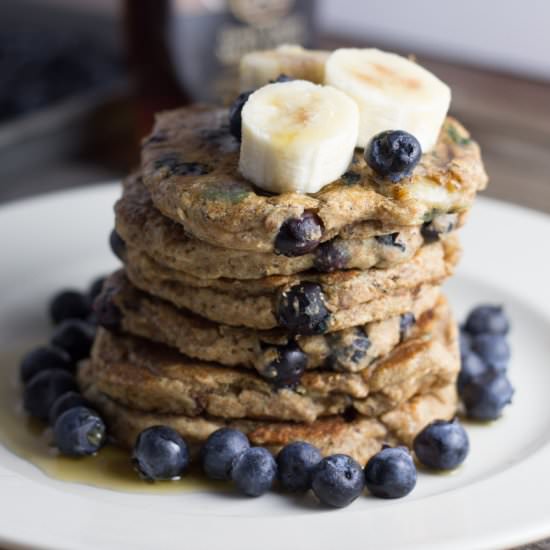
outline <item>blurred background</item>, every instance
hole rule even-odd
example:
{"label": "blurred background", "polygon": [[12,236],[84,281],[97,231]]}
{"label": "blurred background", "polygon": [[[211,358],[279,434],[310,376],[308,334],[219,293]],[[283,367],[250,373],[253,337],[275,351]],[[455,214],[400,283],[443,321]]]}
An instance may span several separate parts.
{"label": "blurred background", "polygon": [[296,41],[310,47],[374,46],[416,56],[422,63],[450,85],[453,91],[452,113],[466,125],[481,144],[492,183],[487,194],[550,212],[550,2],[543,0],[463,0],[454,3],[431,0],[185,0],[1,0],[0,5],[0,202],[53,190],[121,178],[138,162],[140,138],[148,132],[154,111],[198,100],[227,103],[236,95],[236,65],[242,53]]}

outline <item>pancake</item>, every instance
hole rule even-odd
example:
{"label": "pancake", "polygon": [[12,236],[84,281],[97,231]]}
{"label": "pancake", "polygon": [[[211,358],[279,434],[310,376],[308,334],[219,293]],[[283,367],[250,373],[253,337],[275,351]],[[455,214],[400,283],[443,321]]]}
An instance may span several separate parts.
{"label": "pancake", "polygon": [[348,172],[316,194],[306,195],[291,193],[272,195],[259,190],[243,178],[238,171],[239,143],[228,133],[228,111],[205,106],[194,106],[158,114],[152,134],[142,144],[141,165],[143,180],[155,205],[165,216],[182,225],[194,237],[219,247],[260,252],[274,252],[277,234],[285,221],[301,217],[305,212],[316,215],[320,222],[318,240],[324,242],[336,236],[342,228],[359,222],[374,221],[394,225],[419,225],[431,220],[436,214],[464,212],[470,208],[477,192],[486,186],[487,180],[478,146],[456,120],[448,118],[442,128],[438,142],[431,152],[425,153],[411,176],[396,184],[378,177],[365,163],[361,149],[356,151]]}
{"label": "pancake", "polygon": [[[163,216],[154,206],[138,175],[133,175],[124,182],[123,194],[115,207],[117,232],[127,244],[133,248],[146,253],[157,262],[170,268],[203,279],[229,278],[234,279],[258,279],[273,275],[290,275],[308,270],[328,271],[335,269],[352,269],[387,268],[411,259],[424,242],[422,226],[394,226],[371,221],[344,227],[338,235],[310,253],[290,258],[276,253],[245,251],[218,247],[194,238],[185,232],[183,226]],[[452,216],[444,230],[454,230],[465,222],[465,214]]]}
{"label": "pancake", "polygon": [[303,272],[291,275],[275,275],[263,278],[246,280],[221,278],[215,279],[196,277],[185,272],[176,270],[154,260],[148,253],[133,247],[127,247],[124,260],[132,272],[142,273],[143,278],[177,284],[195,289],[205,289],[241,297],[262,296],[278,292],[304,282],[312,282],[322,286],[327,304],[332,308],[345,307],[368,301],[382,293],[389,293],[395,288],[412,287],[423,283],[441,279],[451,274],[460,257],[460,248],[457,235],[452,234],[440,241],[424,246],[408,261],[386,269],[353,270],[337,271],[329,273]]}
{"label": "pancake", "polygon": [[208,415],[226,418],[255,418],[312,422],[322,416],[341,414],[347,410],[354,409],[369,416],[383,414],[420,392],[438,388],[454,382],[459,368],[456,327],[447,305],[443,302],[435,310],[431,318],[423,325],[424,331],[398,345],[390,354],[358,373],[311,370],[305,372],[296,387],[278,389],[252,371],[189,359],[169,348],[127,335],[110,333],[99,328],[92,351],[91,360],[81,371],[100,391],[123,405],[143,411],[190,416]]}
{"label": "pancake", "polygon": [[109,433],[116,443],[128,449],[132,448],[139,433],[149,427],[159,425],[169,426],[178,431],[191,446],[193,454],[197,454],[198,448],[212,432],[222,427],[232,427],[245,432],[253,445],[266,447],[275,454],[284,446],[294,441],[306,441],[318,447],[324,456],[339,453],[348,454],[361,464],[365,464],[372,455],[379,451],[383,444],[412,446],[413,439],[427,424],[440,419],[451,419],[456,412],[457,402],[455,385],[451,384],[426,393],[415,395],[397,407],[375,418],[361,416],[348,420],[341,416],[324,418],[308,424],[303,423],[242,420],[232,420],[203,416],[190,417],[156,413],[145,413],[128,407],[108,397],[82,376],[84,395],[101,413],[107,423]]}
{"label": "pancake", "polygon": [[[193,277],[158,264],[145,253],[128,248],[124,259],[127,275],[131,282],[140,289],[215,322],[264,330],[283,327],[299,334],[331,332],[404,313],[409,310],[408,298],[423,285],[438,285],[452,273],[460,255],[457,237],[451,234],[447,239],[422,247],[412,260],[386,270],[342,271],[325,274],[306,273],[289,276],[274,276],[263,279],[243,281],[225,279],[205,280]],[[321,310],[303,313],[313,318],[318,317],[322,320],[321,326],[316,326],[292,329],[293,317],[300,313],[293,310],[293,295],[301,292],[304,284],[308,286],[308,301],[316,300]],[[370,315],[365,312],[376,308],[376,303],[393,300],[398,308],[400,304],[408,306],[398,311]]]}
{"label": "pancake", "polygon": [[[120,271],[110,276],[97,303],[103,308],[115,307],[118,326],[123,332],[167,345],[192,358],[228,365],[257,369],[258,373],[269,379],[273,363],[293,339],[283,331],[259,331],[214,323],[139,290],[130,283],[124,272]],[[438,289],[436,288],[413,299],[411,310],[404,316],[397,315],[389,318],[325,335],[297,336],[295,341],[307,360],[305,368],[310,369],[325,367],[340,371],[358,372],[372,364],[375,360],[388,354],[403,339],[423,331],[432,309],[440,298]],[[407,330],[406,324],[414,322],[419,321]]]}

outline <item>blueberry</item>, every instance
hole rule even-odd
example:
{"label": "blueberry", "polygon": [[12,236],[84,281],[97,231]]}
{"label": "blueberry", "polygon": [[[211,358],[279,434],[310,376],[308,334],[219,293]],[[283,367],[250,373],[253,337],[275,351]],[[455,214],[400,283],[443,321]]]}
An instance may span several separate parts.
{"label": "blueberry", "polygon": [[289,341],[286,345],[276,347],[277,357],[266,366],[261,374],[270,381],[275,387],[295,387],[299,382],[306,368],[308,359],[307,356],[294,341]]}
{"label": "blueberry", "polygon": [[335,239],[321,244],[315,251],[314,266],[318,271],[325,272],[331,272],[337,270],[342,270],[346,268],[351,257],[346,245],[346,244],[338,239]]}
{"label": "blueberry", "polygon": [[469,314],[466,321],[465,326],[466,331],[473,335],[486,333],[495,334],[506,334],[509,330],[509,321],[501,306],[487,305],[480,305],[472,310]]}
{"label": "blueberry", "polygon": [[120,329],[122,318],[122,313],[114,301],[114,296],[117,290],[113,287],[105,287],[99,294],[93,304],[93,310],[96,319],[96,323],[108,330],[112,331],[116,331]]}
{"label": "blueberry", "polygon": [[267,449],[260,447],[254,447],[246,450],[235,458],[232,468],[232,478],[238,491],[250,497],[257,497],[262,495],[268,491],[272,486],[277,474],[277,465],[272,455]]}
{"label": "blueberry", "polygon": [[189,465],[189,451],[187,443],[174,429],[164,426],[153,426],[142,431],[137,438],[132,455],[132,461],[136,470],[142,478],[150,481],[178,479]]}
{"label": "blueberry", "polygon": [[488,333],[484,334],[478,334],[472,338],[472,350],[478,354],[485,362],[499,364],[506,363],[510,358],[510,349],[507,341],[505,335],[499,334],[493,334]]}
{"label": "blueberry", "polygon": [[65,290],[55,295],[50,304],[50,316],[54,324],[58,324],[64,320],[69,319],[84,319],[90,314],[91,306],[88,296],[85,295],[75,290]]}
{"label": "blueberry", "polygon": [[466,432],[457,419],[450,421],[436,420],[424,428],[415,438],[413,445],[416,456],[421,463],[429,468],[443,470],[450,470],[459,466],[465,459],[469,451],[469,440]]}
{"label": "blueberry", "polygon": [[322,289],[320,285],[315,283],[305,282],[294,286],[282,293],[280,297],[277,312],[278,323],[292,333],[309,335],[323,333],[327,330],[330,314],[325,305]]}
{"label": "blueberry", "polygon": [[72,373],[75,369],[75,364],[67,352],[63,349],[52,346],[43,346],[34,349],[24,356],[20,365],[20,378],[23,383],[27,382],[35,375],[41,371],[49,369],[62,369]]}
{"label": "blueberry", "polygon": [[328,363],[332,369],[342,371],[356,371],[358,365],[362,363],[367,355],[368,350],[371,346],[371,342],[363,328],[357,327],[352,331],[346,331],[342,333],[333,333],[328,335],[331,352]]}
{"label": "blueberry", "polygon": [[110,234],[109,239],[110,248],[113,253],[120,261],[124,261],[126,250],[126,245],[124,241],[116,230],[117,229],[113,229]]}
{"label": "blueberry", "polygon": [[99,277],[93,281],[90,286],[88,292],[88,296],[91,303],[95,302],[94,301],[100,293],[102,289],[106,279],[106,277]]}
{"label": "blueberry", "polygon": [[408,336],[411,328],[415,325],[416,321],[415,315],[411,312],[407,312],[400,316],[400,339],[402,340]]}
{"label": "blueberry", "polygon": [[463,327],[461,327],[459,333],[459,343],[460,355],[463,356],[469,353],[471,350],[472,337],[469,333],[465,331]]}
{"label": "blueberry", "polygon": [[97,452],[106,443],[106,427],[100,416],[94,411],[84,406],[76,406],[65,411],[57,419],[54,426],[54,442],[61,453],[68,456],[80,456],[91,455]]}
{"label": "blueberry", "polygon": [[159,132],[151,134],[142,142],[142,147],[144,147],[151,144],[158,143],[162,143],[168,140],[168,136],[166,133],[162,132]]}
{"label": "blueberry", "polygon": [[438,241],[440,236],[451,232],[458,226],[458,215],[455,213],[444,213],[436,216],[430,221],[425,222],[420,230],[426,244]]}
{"label": "blueberry", "polygon": [[274,80],[268,81],[271,83],[282,83],[289,82],[295,80],[295,79],[285,74],[281,74]]}
{"label": "blueberry", "polygon": [[[360,174],[356,172],[352,171],[346,171],[340,178],[343,183],[348,186],[352,186],[360,182],[362,178]],[[351,163],[356,163],[355,159],[353,159]]]}
{"label": "blueberry", "polygon": [[511,402],[514,391],[513,387],[504,373],[493,371],[489,371],[482,375],[468,381],[463,387],[460,395],[467,412],[468,417],[479,420],[492,420],[496,419],[501,415],[503,408]]}
{"label": "blueberry", "polygon": [[242,93],[238,96],[232,105],[229,110],[229,129],[231,134],[239,141],[241,140],[242,132],[242,110],[246,102],[254,90],[250,90]]}
{"label": "blueberry", "polygon": [[277,457],[278,473],[278,479],[283,489],[293,492],[304,492],[310,489],[311,485],[311,479],[313,470],[321,460],[322,456],[318,449],[309,443],[301,441],[296,441],[286,446],[279,452]]}
{"label": "blueberry", "polygon": [[157,170],[163,169],[169,172],[170,175],[185,176],[200,176],[208,174],[211,170],[209,166],[205,164],[193,161],[185,161],[178,153],[168,153],[155,160],[154,167]]}
{"label": "blueberry", "polygon": [[277,253],[290,257],[303,255],[309,253],[318,246],[322,235],[322,223],[318,216],[312,212],[306,211],[298,218],[292,218],[285,221],[281,226],[275,240],[275,249]]}
{"label": "blueberry", "polygon": [[49,421],[50,425],[54,425],[58,417],[66,411],[77,406],[92,408],[89,402],[79,393],[75,391],[68,391],[58,397],[52,405],[49,412]]}
{"label": "blueberry", "polygon": [[384,246],[395,247],[402,251],[406,251],[406,247],[404,243],[398,240],[400,235],[398,231],[393,233],[384,235],[379,235],[375,236],[375,240],[380,244]]}
{"label": "blueberry", "polygon": [[89,356],[91,347],[95,334],[95,328],[90,324],[84,321],[78,320],[66,320],[59,325],[52,336],[51,341],[53,345],[63,349],[67,352],[73,361],[78,361]]}
{"label": "blueberry", "polygon": [[47,369],[38,373],[29,381],[24,390],[23,397],[24,409],[32,416],[47,421],[49,417],[49,413],[52,406],[59,396],[69,391],[77,390],[76,382],[74,378],[70,373],[65,370],[59,369]]}
{"label": "blueberry", "polygon": [[323,504],[339,508],[344,507],[350,504],[363,492],[365,482],[363,470],[359,464],[351,457],[343,454],[335,454],[322,459],[314,469],[312,475],[312,489],[317,497]]}
{"label": "blueberry", "polygon": [[388,447],[383,449],[371,458],[368,462],[365,468],[365,481],[368,491],[374,496],[388,499],[404,497],[412,491],[416,485],[417,475],[416,468],[412,457],[408,450],[404,447]]}
{"label": "blueberry", "polygon": [[210,479],[227,480],[231,479],[231,471],[233,463],[237,456],[249,449],[250,445],[248,439],[245,434],[237,430],[229,428],[221,428],[212,433],[207,439],[201,449],[201,459],[203,470]]}
{"label": "blueberry", "polygon": [[491,368],[475,353],[470,351],[469,353],[461,356],[461,368],[457,383],[459,393],[461,393],[464,386],[473,379],[482,375],[488,372]]}
{"label": "blueberry", "polygon": [[508,365],[508,360],[493,360],[489,362],[488,361],[487,365],[489,369],[490,370],[494,372],[499,372],[504,374],[507,372],[509,364]]}
{"label": "blueberry", "polygon": [[420,160],[422,153],[420,144],[414,136],[404,131],[397,130],[395,131],[384,131],[374,136],[369,143],[365,151],[365,159],[367,163],[375,172],[381,176],[389,179],[393,182],[397,182],[406,177],[410,176],[413,170]]}
{"label": "blueberry", "polygon": [[180,162],[177,166],[172,168],[172,172],[178,175],[187,176],[202,176],[207,174],[211,172],[211,167],[205,164],[197,162]]}

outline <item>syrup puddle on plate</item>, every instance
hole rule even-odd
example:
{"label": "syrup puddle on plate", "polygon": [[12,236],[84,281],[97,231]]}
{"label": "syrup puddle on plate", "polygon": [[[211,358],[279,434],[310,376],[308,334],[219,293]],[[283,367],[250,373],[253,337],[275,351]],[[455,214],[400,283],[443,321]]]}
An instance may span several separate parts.
{"label": "syrup puddle on plate", "polygon": [[78,458],[60,456],[52,444],[51,430],[42,422],[29,418],[24,412],[22,406],[22,387],[17,382],[17,368],[24,351],[18,354],[0,355],[0,386],[0,442],[11,452],[34,465],[50,478],[61,481],[86,485],[116,491],[155,494],[214,491],[218,492],[227,490],[227,483],[206,480],[199,471],[189,472],[180,480],[151,483],[140,479],[130,463],[130,452],[108,444],[94,456]]}

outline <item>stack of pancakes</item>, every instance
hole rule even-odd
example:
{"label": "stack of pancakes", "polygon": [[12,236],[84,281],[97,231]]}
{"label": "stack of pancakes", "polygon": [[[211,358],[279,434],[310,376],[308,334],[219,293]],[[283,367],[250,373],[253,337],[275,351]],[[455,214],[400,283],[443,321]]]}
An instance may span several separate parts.
{"label": "stack of pancakes", "polygon": [[253,444],[276,450],[294,440],[306,440],[319,447],[323,454],[346,453],[363,463],[385,443],[410,445],[415,435],[431,420],[452,418],[456,409],[455,383],[459,367],[457,329],[440,286],[453,272],[461,252],[455,231],[462,225],[478,190],[487,185],[479,149],[459,123],[450,118],[444,123],[436,149],[424,156],[411,177],[397,184],[380,179],[366,164],[358,149],[347,173],[315,195],[265,194],[238,173],[239,143],[228,131],[227,111],[207,107],[191,107],[159,115],[153,132],[143,143],[141,169],[124,183],[122,196],[116,205],[116,232],[124,268],[110,276],[96,305],[100,324],[90,361],[81,367],[78,378],[85,394],[104,415],[112,436],[122,445],[132,446],[139,431],[157,424],[172,426],[192,444],[200,444],[213,431],[225,425],[245,431]]}

